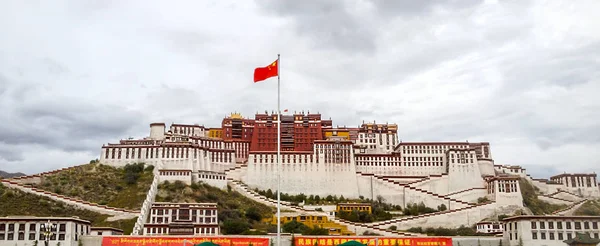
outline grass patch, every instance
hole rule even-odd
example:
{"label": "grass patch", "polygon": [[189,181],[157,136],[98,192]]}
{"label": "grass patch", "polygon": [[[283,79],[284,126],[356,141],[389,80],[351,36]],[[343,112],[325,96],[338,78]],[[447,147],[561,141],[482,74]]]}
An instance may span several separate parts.
{"label": "grass patch", "polygon": [[91,163],[85,165],[79,166],[50,175],[45,176],[40,184],[34,185],[37,188],[90,202],[94,202],[103,205],[120,208],[139,210],[142,205],[153,179],[152,165],[144,169],[144,163],[130,164],[122,168],[118,168],[97,163]]}
{"label": "grass patch", "polygon": [[111,221],[105,221],[110,216],[91,211],[79,209],[73,206],[47,198],[23,192],[19,190],[6,187],[0,184],[0,216],[42,216],[65,217],[69,217],[76,216],[82,219],[91,221],[92,226],[105,226],[118,228],[123,230],[125,234],[130,234],[137,218],[127,220]]}
{"label": "grass patch", "polygon": [[587,201],[578,208],[574,213],[574,215],[591,216],[600,216],[600,200],[591,200]]}
{"label": "grass patch", "polygon": [[538,198],[539,193],[537,189],[523,178],[519,179],[519,183],[523,199],[524,205],[531,210],[534,215],[539,215],[550,214],[556,211],[563,209],[567,207],[567,205],[563,205],[553,204],[543,201]]}
{"label": "grass patch", "polygon": [[231,189],[223,190],[204,183],[195,183],[191,185],[187,185],[180,181],[173,182],[165,182],[159,185],[157,195],[155,199],[158,202],[198,202],[217,203],[219,216],[218,216],[223,234],[265,234],[268,232],[277,232],[270,224],[261,221],[265,218],[272,218],[274,210],[274,208],[268,206],[254,201]]}

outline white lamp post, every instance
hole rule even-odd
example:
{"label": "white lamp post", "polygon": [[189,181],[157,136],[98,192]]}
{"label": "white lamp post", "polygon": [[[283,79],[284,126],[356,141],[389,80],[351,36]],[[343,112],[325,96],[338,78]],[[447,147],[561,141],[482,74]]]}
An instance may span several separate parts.
{"label": "white lamp post", "polygon": [[49,219],[48,222],[45,223],[41,225],[41,229],[42,231],[44,236],[45,246],[48,246],[49,244],[50,237],[55,233],[53,232],[56,227],[56,225],[52,224]]}

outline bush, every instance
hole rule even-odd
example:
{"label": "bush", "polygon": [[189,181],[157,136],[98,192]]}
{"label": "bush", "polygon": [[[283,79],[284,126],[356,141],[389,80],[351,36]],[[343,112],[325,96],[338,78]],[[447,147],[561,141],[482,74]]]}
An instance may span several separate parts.
{"label": "bush", "polygon": [[534,215],[539,215],[550,214],[554,212],[567,207],[567,205],[563,205],[551,204],[547,202],[537,199],[537,192],[534,186],[533,186],[524,179],[522,177],[519,181],[520,187],[524,205],[531,210]]}
{"label": "bush", "polygon": [[[418,204],[412,203],[407,205],[405,209],[403,210],[403,214],[409,216],[415,216],[423,214],[430,213],[438,212],[438,210],[431,208],[427,207],[422,201]],[[443,204],[438,207],[439,208],[445,208],[445,205],[442,207]]]}
{"label": "bush", "polygon": [[250,225],[247,222],[239,220],[225,220],[223,224],[222,229],[224,234],[241,234],[246,231],[250,229]]}
{"label": "bush", "polygon": [[262,220],[262,216],[258,210],[254,207],[251,207],[246,210],[246,218],[247,218],[254,221],[259,222]]}

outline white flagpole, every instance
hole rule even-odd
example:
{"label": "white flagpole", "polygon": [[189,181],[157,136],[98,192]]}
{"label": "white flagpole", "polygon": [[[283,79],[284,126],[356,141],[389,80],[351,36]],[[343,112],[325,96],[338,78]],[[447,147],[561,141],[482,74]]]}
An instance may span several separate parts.
{"label": "white flagpole", "polygon": [[281,148],[281,122],[280,99],[280,54],[278,54],[277,62],[278,74],[277,97],[277,114],[278,112],[277,123],[278,128],[277,131],[277,161],[278,159],[277,168],[277,246],[281,246],[281,225],[280,202],[280,198],[281,190],[280,186],[281,154],[280,152]]}

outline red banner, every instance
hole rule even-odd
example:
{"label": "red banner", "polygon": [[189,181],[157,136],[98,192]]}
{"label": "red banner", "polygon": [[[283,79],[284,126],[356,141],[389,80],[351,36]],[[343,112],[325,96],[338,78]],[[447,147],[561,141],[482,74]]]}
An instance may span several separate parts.
{"label": "red banner", "polygon": [[102,246],[155,246],[159,245],[166,246],[190,246],[209,241],[222,246],[249,246],[250,244],[253,246],[269,246],[269,237],[229,237],[225,236],[209,237],[180,237],[158,236],[104,236],[102,240]]}
{"label": "red banner", "polygon": [[356,241],[371,246],[431,246],[435,245],[446,246],[452,246],[452,239],[444,237],[410,237],[406,238],[402,237],[376,237],[374,236],[368,237],[310,237],[300,236],[302,237],[295,237],[295,246],[335,246],[351,241]]}

